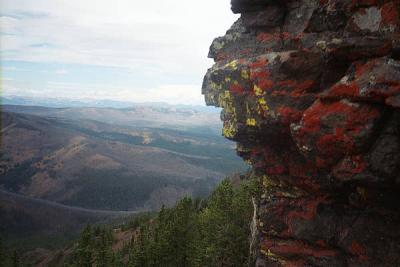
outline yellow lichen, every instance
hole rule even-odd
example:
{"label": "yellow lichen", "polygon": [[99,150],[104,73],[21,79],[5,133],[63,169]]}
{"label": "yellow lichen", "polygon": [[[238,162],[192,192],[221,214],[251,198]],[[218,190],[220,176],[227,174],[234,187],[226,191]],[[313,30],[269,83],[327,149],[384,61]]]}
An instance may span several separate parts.
{"label": "yellow lichen", "polygon": [[264,94],[263,90],[255,84],[253,88],[253,90],[256,96],[260,96]]}
{"label": "yellow lichen", "polygon": [[316,45],[319,49],[323,50],[326,50],[327,46],[327,45],[326,41],[318,41],[317,43],[316,41]]}
{"label": "yellow lichen", "polygon": [[211,81],[210,87],[211,85],[211,89],[215,90],[219,90],[223,87],[222,86],[217,84],[218,83],[212,82]]}
{"label": "yellow lichen", "polygon": [[242,152],[247,153],[252,152],[250,151],[252,150],[247,147],[239,143],[237,143],[236,149],[238,152]]}
{"label": "yellow lichen", "polygon": [[225,77],[225,82],[230,82],[231,80],[231,78],[229,77]]}
{"label": "yellow lichen", "polygon": [[261,107],[265,110],[269,110],[269,107],[266,102],[264,98],[260,98],[259,100],[258,98],[258,102]]}
{"label": "yellow lichen", "polygon": [[247,118],[246,123],[247,126],[256,126],[256,120],[253,118]]}
{"label": "yellow lichen", "polygon": [[270,251],[269,249],[266,251],[262,249],[259,251],[267,257],[267,258],[280,263],[281,265],[285,264],[285,262],[282,258],[275,254]]}
{"label": "yellow lichen", "polygon": [[262,249],[259,251],[266,256],[268,255],[268,252]]}
{"label": "yellow lichen", "polygon": [[233,138],[236,133],[236,127],[234,125],[230,124],[227,126],[224,125],[223,130],[223,135],[228,138]]}
{"label": "yellow lichen", "polygon": [[269,106],[267,105],[266,100],[262,97],[257,100],[258,104],[257,110],[258,112],[258,114],[263,114],[264,112],[269,110]]}
{"label": "yellow lichen", "polygon": [[230,99],[231,97],[229,90],[225,90],[224,93],[224,98]]}
{"label": "yellow lichen", "polygon": [[229,138],[233,138],[235,136],[236,132],[236,110],[233,104],[233,98],[228,90],[225,90],[218,95],[218,102],[221,107],[224,108],[224,112],[228,115],[229,113],[231,118],[230,121],[225,121],[222,133],[225,137]]}
{"label": "yellow lichen", "polygon": [[252,165],[252,164],[251,160],[247,159],[245,160],[244,160],[247,164]]}
{"label": "yellow lichen", "polygon": [[262,179],[262,183],[265,189],[267,189],[267,190],[277,186],[276,182],[275,182],[268,177],[267,175],[263,175],[261,179]]}
{"label": "yellow lichen", "polygon": [[229,108],[231,102],[230,99],[231,98],[230,93],[228,90],[226,90],[222,92],[218,95],[218,102],[220,106],[226,109]]}
{"label": "yellow lichen", "polygon": [[249,77],[249,72],[246,70],[242,70],[241,73],[241,77],[244,79],[249,79],[250,75]]}
{"label": "yellow lichen", "polygon": [[299,196],[299,194],[295,194],[298,192],[286,192],[284,191],[280,194],[284,197],[289,198],[298,198]]}
{"label": "yellow lichen", "polygon": [[238,60],[234,60],[230,62],[225,65],[225,67],[229,67],[235,70],[237,69]]}

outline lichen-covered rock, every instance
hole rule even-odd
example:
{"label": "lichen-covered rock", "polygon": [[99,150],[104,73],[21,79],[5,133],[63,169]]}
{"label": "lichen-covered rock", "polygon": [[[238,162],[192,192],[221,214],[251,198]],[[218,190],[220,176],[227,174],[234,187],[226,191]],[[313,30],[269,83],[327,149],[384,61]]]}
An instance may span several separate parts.
{"label": "lichen-covered rock", "polygon": [[263,191],[257,206],[258,236],[254,264],[258,266],[400,266],[400,105],[400,0],[284,0],[232,0],[232,11],[242,14],[225,36],[216,38],[211,46],[209,56],[216,60],[205,76],[202,89],[207,104],[222,107],[223,135],[237,142],[237,153],[250,163]]}

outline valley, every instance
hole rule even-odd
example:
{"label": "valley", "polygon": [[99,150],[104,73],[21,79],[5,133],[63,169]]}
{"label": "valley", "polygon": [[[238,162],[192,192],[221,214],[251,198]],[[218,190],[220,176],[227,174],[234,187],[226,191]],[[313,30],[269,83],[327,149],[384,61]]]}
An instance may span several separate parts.
{"label": "valley", "polygon": [[[77,233],[85,223],[100,223],[120,216],[131,215],[138,211],[149,211],[158,210],[162,205],[171,206],[184,196],[199,197],[206,197],[221,180],[230,174],[246,170],[247,166],[235,155],[233,144],[222,137],[219,132],[219,115],[186,108],[158,107],[136,107],[127,109],[105,108],[58,108],[15,106],[3,105],[1,116],[0,195],[3,201],[0,207],[2,231],[8,233],[10,237],[19,237],[12,234],[23,229],[31,229],[26,233],[30,237],[40,233],[63,236],[63,232]],[[55,218],[64,218],[59,221],[44,220],[50,215]],[[59,229],[52,229],[51,225],[57,225]],[[15,221],[24,223],[14,225]]]}
{"label": "valley", "polygon": [[81,228],[88,224],[101,223],[108,223],[115,220],[122,220],[140,213],[144,211],[120,211],[98,210],[88,209],[60,204],[55,202],[25,196],[0,190],[0,231],[2,235],[7,241],[8,246],[24,250],[37,248],[38,247],[56,248],[75,238],[79,232]]}

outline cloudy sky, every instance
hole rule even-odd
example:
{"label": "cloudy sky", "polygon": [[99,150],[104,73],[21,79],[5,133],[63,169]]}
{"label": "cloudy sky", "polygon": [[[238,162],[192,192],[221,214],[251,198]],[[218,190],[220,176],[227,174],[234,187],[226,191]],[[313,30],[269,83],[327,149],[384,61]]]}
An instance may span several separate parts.
{"label": "cloudy sky", "polygon": [[200,93],[202,78],[207,68],[211,66],[212,60],[207,58],[208,49],[213,38],[224,34],[237,17],[230,12],[229,0],[93,0],[0,0],[0,46],[2,95],[7,96],[11,95],[26,96],[98,99],[108,99],[138,102],[161,101],[176,104],[203,104],[203,98]]}

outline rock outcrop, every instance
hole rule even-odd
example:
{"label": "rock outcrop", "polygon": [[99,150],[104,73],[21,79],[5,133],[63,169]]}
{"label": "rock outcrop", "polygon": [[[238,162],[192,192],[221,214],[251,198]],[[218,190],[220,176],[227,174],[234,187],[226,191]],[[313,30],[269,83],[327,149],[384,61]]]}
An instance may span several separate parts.
{"label": "rock outcrop", "polygon": [[254,175],[259,180],[263,193],[257,203],[258,243],[255,247],[255,266],[400,266],[400,52],[400,1],[372,0],[232,0],[232,11],[242,15],[223,37],[216,38],[211,46],[209,56],[216,60],[205,76],[202,90],[207,104],[222,107],[223,135],[237,142],[237,153],[252,165]]}

